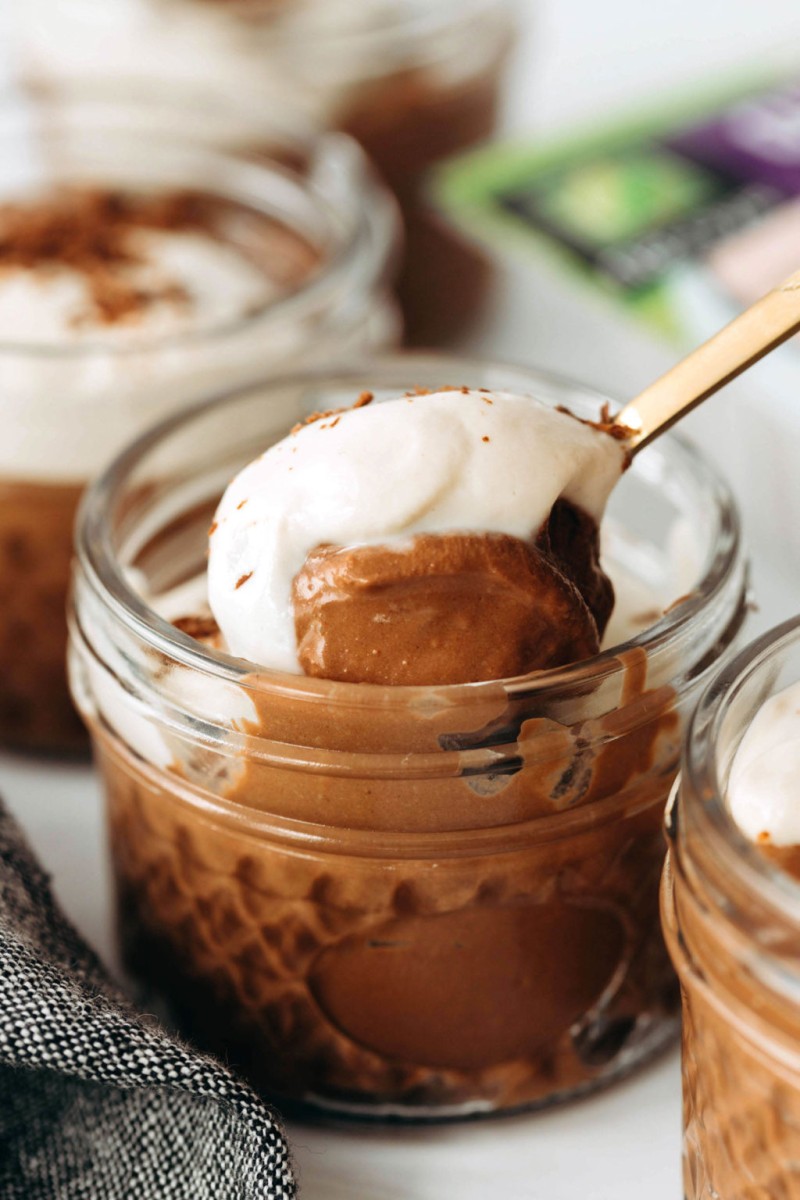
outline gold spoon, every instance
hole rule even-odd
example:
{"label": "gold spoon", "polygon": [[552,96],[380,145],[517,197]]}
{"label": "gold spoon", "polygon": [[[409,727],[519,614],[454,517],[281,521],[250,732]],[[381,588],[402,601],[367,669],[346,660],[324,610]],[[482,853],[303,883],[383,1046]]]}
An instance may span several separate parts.
{"label": "gold spoon", "polygon": [[615,423],[633,430],[626,443],[632,455],[698,405],[800,330],[800,270],[783,283],[768,293],[644,390],[615,416]]}

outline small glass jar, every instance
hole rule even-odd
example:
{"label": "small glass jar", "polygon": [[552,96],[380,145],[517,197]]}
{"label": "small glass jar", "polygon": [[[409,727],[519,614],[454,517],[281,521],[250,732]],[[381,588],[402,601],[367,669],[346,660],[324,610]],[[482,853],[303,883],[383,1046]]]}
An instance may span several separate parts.
{"label": "small glass jar", "polygon": [[[85,732],[72,707],[65,678],[66,628],[65,612],[74,517],[81,489],[125,444],[166,412],[214,389],[276,370],[391,345],[399,329],[389,290],[397,238],[396,206],[373,174],[358,146],[343,134],[308,137],[274,129],[272,155],[252,162],[246,155],[218,149],[206,139],[207,123],[200,112],[193,137],[186,111],[174,115],[178,136],[171,134],[169,108],[75,98],[45,121],[37,106],[10,106],[0,111],[0,204],[55,195],[65,186],[107,189],[152,197],[189,192],[226,208],[267,265],[280,263],[263,304],[247,307],[235,318],[172,335],[156,332],[125,341],[104,340],[104,332],[57,341],[39,333],[36,315],[24,341],[11,341],[0,332],[0,622],[0,741],[19,748],[63,752],[85,747]],[[308,259],[315,264],[295,279],[293,263]],[[42,299],[42,325],[47,330],[49,314]]]}
{"label": "small glass jar", "polygon": [[411,354],[343,374],[313,374],[222,397],[161,426],[124,454],[87,495],[79,525],[70,655],[73,695],[90,728],[105,788],[122,942],[127,965],[169,995],[183,1029],[233,1062],[267,1093],[287,1103],[367,1117],[439,1118],[552,1104],[608,1083],[656,1051],[677,1033],[678,995],[657,920],[664,803],[676,771],[682,725],[713,663],[735,638],[745,613],[745,572],[736,513],[727,489],[698,455],[674,436],[665,437],[636,460],[613,497],[604,550],[614,573],[624,568],[630,591],[682,600],[639,636],[574,666],[519,678],[462,686],[385,688],[270,672],[206,648],[165,620],[189,613],[204,575],[208,525],[231,475],[308,413],[348,404],[365,389],[380,396],[463,383],[530,393],[590,416],[603,397],[538,372]]}
{"label": "small glass jar", "polygon": [[249,0],[104,0],[28,0],[15,8],[18,66],[28,83],[51,92],[91,83],[189,87],[240,106],[242,128],[258,146],[261,114],[302,112],[319,125],[348,131],[362,143],[399,200],[407,227],[405,264],[399,287],[409,341],[430,346],[463,333],[479,313],[489,290],[491,271],[487,259],[446,227],[425,201],[424,176],[431,166],[490,137],[496,129],[514,25],[514,0]]}
{"label": "small glass jar", "polygon": [[756,1197],[788,1198],[800,1195],[800,884],[739,832],[725,804],[728,775],[738,745],[756,713],[769,696],[800,680],[800,620],[795,618],[745,649],[708,687],[688,728],[680,781],[668,821],[670,848],[662,889],[662,913],[666,940],[681,980],[683,1001],[684,1189],[687,1200],[752,1200]]}

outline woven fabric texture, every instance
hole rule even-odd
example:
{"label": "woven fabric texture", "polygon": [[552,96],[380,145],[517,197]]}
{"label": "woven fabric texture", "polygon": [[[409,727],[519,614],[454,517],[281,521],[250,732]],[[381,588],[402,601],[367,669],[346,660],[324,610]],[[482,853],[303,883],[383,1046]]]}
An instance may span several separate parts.
{"label": "woven fabric texture", "polygon": [[19,828],[0,802],[0,1198],[9,1200],[289,1200],[297,1194],[286,1138],[276,1117],[248,1087],[217,1062],[181,1043],[150,1017],[138,1012],[109,978],[102,965],[62,914],[52,895],[48,879],[32,855]]}

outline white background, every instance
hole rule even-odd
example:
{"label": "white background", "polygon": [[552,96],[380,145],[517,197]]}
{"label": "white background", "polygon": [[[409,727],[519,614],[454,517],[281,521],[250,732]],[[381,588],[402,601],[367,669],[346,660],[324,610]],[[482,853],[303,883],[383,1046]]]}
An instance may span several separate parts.
{"label": "white background", "polygon": [[[293,1126],[291,1133],[305,1200],[637,1200],[675,1200],[679,1197],[680,1110],[678,1058],[673,1054],[610,1092],[556,1112],[460,1126],[405,1131],[323,1130]],[[618,112],[691,84],[709,84],[719,72],[760,69],[770,61],[800,62],[800,17],[795,0],[614,0],[553,0],[524,7],[528,26],[513,84],[508,125],[515,133],[550,134],[578,123],[603,122]],[[503,294],[476,348],[492,355],[547,366],[575,374],[619,395],[630,395],[671,362],[675,352],[625,321],[605,303],[558,281],[548,269],[525,263],[508,274]],[[110,963],[114,962],[98,792],[89,768],[35,765],[0,755],[0,789],[27,828],[70,915]],[[800,568],[776,552],[778,542],[753,546],[755,584],[761,608],[751,628],[765,627],[794,612]],[[752,519],[761,500],[750,488],[744,430],[732,428],[720,396],[692,421],[694,432],[723,459]],[[742,402],[758,412],[758,382],[738,385]],[[800,508],[800,483],[786,486]]]}

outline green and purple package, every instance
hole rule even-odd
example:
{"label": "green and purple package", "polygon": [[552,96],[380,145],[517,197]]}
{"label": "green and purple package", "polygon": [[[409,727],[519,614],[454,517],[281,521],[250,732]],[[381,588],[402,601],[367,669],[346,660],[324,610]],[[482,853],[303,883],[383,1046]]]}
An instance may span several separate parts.
{"label": "green and purple package", "polygon": [[678,111],[659,110],[649,118],[550,144],[492,145],[446,164],[432,180],[434,199],[452,221],[494,249],[548,251],[579,275],[684,344],[706,336],[800,265],[800,82],[784,81],[719,97],[691,100]]}

